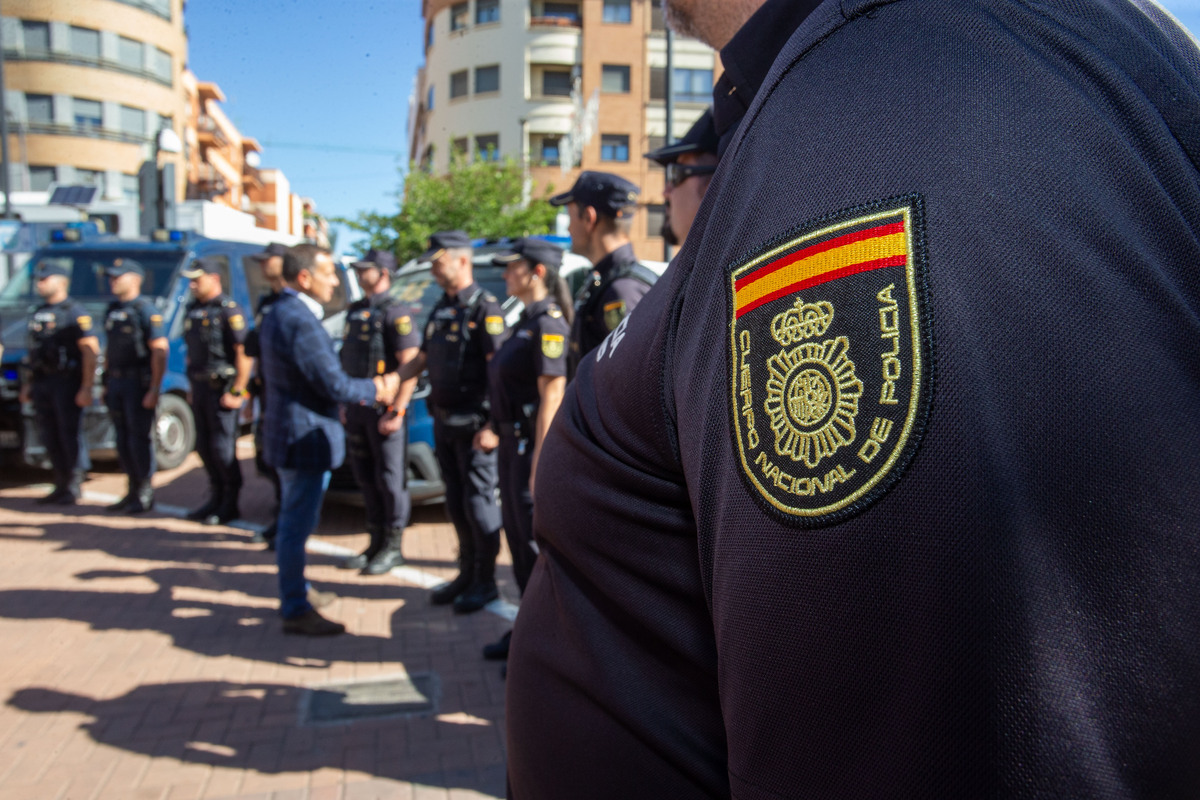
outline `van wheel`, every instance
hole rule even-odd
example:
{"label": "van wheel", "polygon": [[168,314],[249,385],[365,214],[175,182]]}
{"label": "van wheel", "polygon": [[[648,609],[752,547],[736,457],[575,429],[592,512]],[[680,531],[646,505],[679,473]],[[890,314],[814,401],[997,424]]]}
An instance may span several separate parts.
{"label": "van wheel", "polygon": [[182,397],[174,394],[168,394],[160,397],[157,409],[154,433],[157,468],[163,470],[178,467],[195,447],[196,431],[192,410]]}

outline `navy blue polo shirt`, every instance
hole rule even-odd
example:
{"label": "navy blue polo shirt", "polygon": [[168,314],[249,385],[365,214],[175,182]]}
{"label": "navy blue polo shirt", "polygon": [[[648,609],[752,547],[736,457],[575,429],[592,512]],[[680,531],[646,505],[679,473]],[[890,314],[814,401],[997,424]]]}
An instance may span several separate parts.
{"label": "navy blue polo shirt", "polygon": [[567,373],[566,357],[569,328],[561,310],[551,297],[547,297],[530,305],[524,310],[509,336],[488,364],[489,392],[492,420],[499,423],[531,421],[535,419],[540,399],[538,384],[538,377],[565,377]]}
{"label": "navy blue polo shirt", "polygon": [[[597,295],[588,294],[588,287],[584,288],[577,299],[576,313],[571,334],[570,357],[576,364],[605,338],[639,302],[649,289],[649,284],[642,280],[624,274],[637,260],[631,245],[625,244],[608,254],[593,266],[600,281]],[[609,280],[615,272],[618,276]]]}
{"label": "navy blue polo shirt", "polygon": [[540,470],[570,477],[571,491],[537,494],[534,531],[541,548],[513,634],[506,689],[510,792],[512,798],[1051,797],[1200,797],[1200,357],[1200,113],[1200,57],[1193,42],[1155,7],[1116,0],[824,2],[794,30],[729,144],[685,247],[622,327],[582,363],[542,448]]}
{"label": "navy blue polo shirt", "polygon": [[107,340],[105,361],[107,369],[127,369],[136,367],[149,368],[149,359],[150,342],[167,337],[162,314],[148,297],[139,296],[127,302],[117,300],[110,303],[106,311],[105,324]]}

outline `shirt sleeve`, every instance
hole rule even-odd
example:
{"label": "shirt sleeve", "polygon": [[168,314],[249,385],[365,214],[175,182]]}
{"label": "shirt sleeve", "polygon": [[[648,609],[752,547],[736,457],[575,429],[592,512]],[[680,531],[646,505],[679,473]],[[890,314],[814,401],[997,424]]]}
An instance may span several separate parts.
{"label": "shirt sleeve", "polygon": [[567,346],[569,339],[569,327],[564,318],[542,315],[537,322],[538,341],[534,343],[535,350],[534,361],[535,371],[538,376],[555,377],[565,377],[567,373]]}
{"label": "shirt sleeve", "polygon": [[388,351],[393,353],[422,345],[422,337],[411,314],[401,306],[392,306],[387,313],[384,335]]}
{"label": "shirt sleeve", "polygon": [[233,345],[244,345],[247,337],[247,324],[245,312],[238,304],[234,303],[223,308],[222,312],[225,322],[225,338],[227,347],[232,355]]}
{"label": "shirt sleeve", "polygon": [[71,333],[72,341],[78,341],[83,338],[96,336],[95,326],[94,321],[90,315],[83,306],[76,306],[71,313],[72,319]]}
{"label": "shirt sleeve", "polygon": [[138,311],[141,316],[142,328],[147,342],[166,337],[166,333],[163,316],[160,310],[151,303],[144,303]]}
{"label": "shirt sleeve", "polygon": [[627,278],[621,278],[613,282],[605,291],[601,299],[600,310],[600,318],[605,331],[612,332],[632,310],[649,290],[649,286],[639,280]]}
{"label": "shirt sleeve", "polygon": [[507,338],[508,330],[502,311],[498,303],[494,298],[480,303],[477,315],[477,323],[482,329],[483,334],[479,338],[483,355],[490,355],[497,351]]}

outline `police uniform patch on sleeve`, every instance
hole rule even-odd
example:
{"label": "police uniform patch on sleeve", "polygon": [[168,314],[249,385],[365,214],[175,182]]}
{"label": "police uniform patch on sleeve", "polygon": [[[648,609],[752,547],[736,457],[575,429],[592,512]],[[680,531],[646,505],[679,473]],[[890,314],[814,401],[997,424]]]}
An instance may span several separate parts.
{"label": "police uniform patch on sleeve", "polygon": [[235,331],[240,331],[244,329],[245,323],[243,316],[239,314],[236,314],[229,317],[229,324],[231,329]]}
{"label": "police uniform patch on sleeve", "polygon": [[495,336],[504,333],[504,321],[503,317],[497,316],[489,316],[485,318],[485,328],[488,334]]}
{"label": "police uniform patch on sleeve", "polygon": [[543,355],[549,359],[557,359],[562,357],[564,349],[565,337],[560,334],[543,333],[541,339],[541,346]]}
{"label": "police uniform patch on sleeve", "polygon": [[626,305],[623,299],[603,305],[603,315],[606,328],[609,331],[614,330],[620,323],[626,314]]}
{"label": "police uniform patch on sleeve", "polygon": [[413,328],[412,321],[410,316],[403,316],[396,319],[395,326],[397,333],[401,335],[407,335],[411,333]]}
{"label": "police uniform patch on sleeve", "polygon": [[162,315],[158,314],[152,314],[150,320],[152,325],[156,326],[161,325],[163,320]]}
{"label": "police uniform patch on sleeve", "polygon": [[77,324],[81,331],[86,332],[90,331],[93,325],[91,317],[87,315],[82,315],[77,318]]}
{"label": "police uniform patch on sleeve", "polygon": [[787,241],[733,267],[729,277],[731,419],[742,473],[751,490],[775,516],[803,528],[833,524],[862,511],[895,484],[911,460],[925,429],[932,387],[931,323],[927,306],[922,198],[915,195],[855,209],[814,223],[789,236]]}

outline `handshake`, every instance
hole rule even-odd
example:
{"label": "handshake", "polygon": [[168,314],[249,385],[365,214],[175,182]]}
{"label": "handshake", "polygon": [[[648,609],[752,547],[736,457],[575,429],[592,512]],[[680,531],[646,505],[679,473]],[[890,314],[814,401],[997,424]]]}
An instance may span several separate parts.
{"label": "handshake", "polygon": [[400,377],[395,371],[372,377],[376,390],[375,402],[385,406],[390,406],[394,401],[399,389],[400,383]]}

